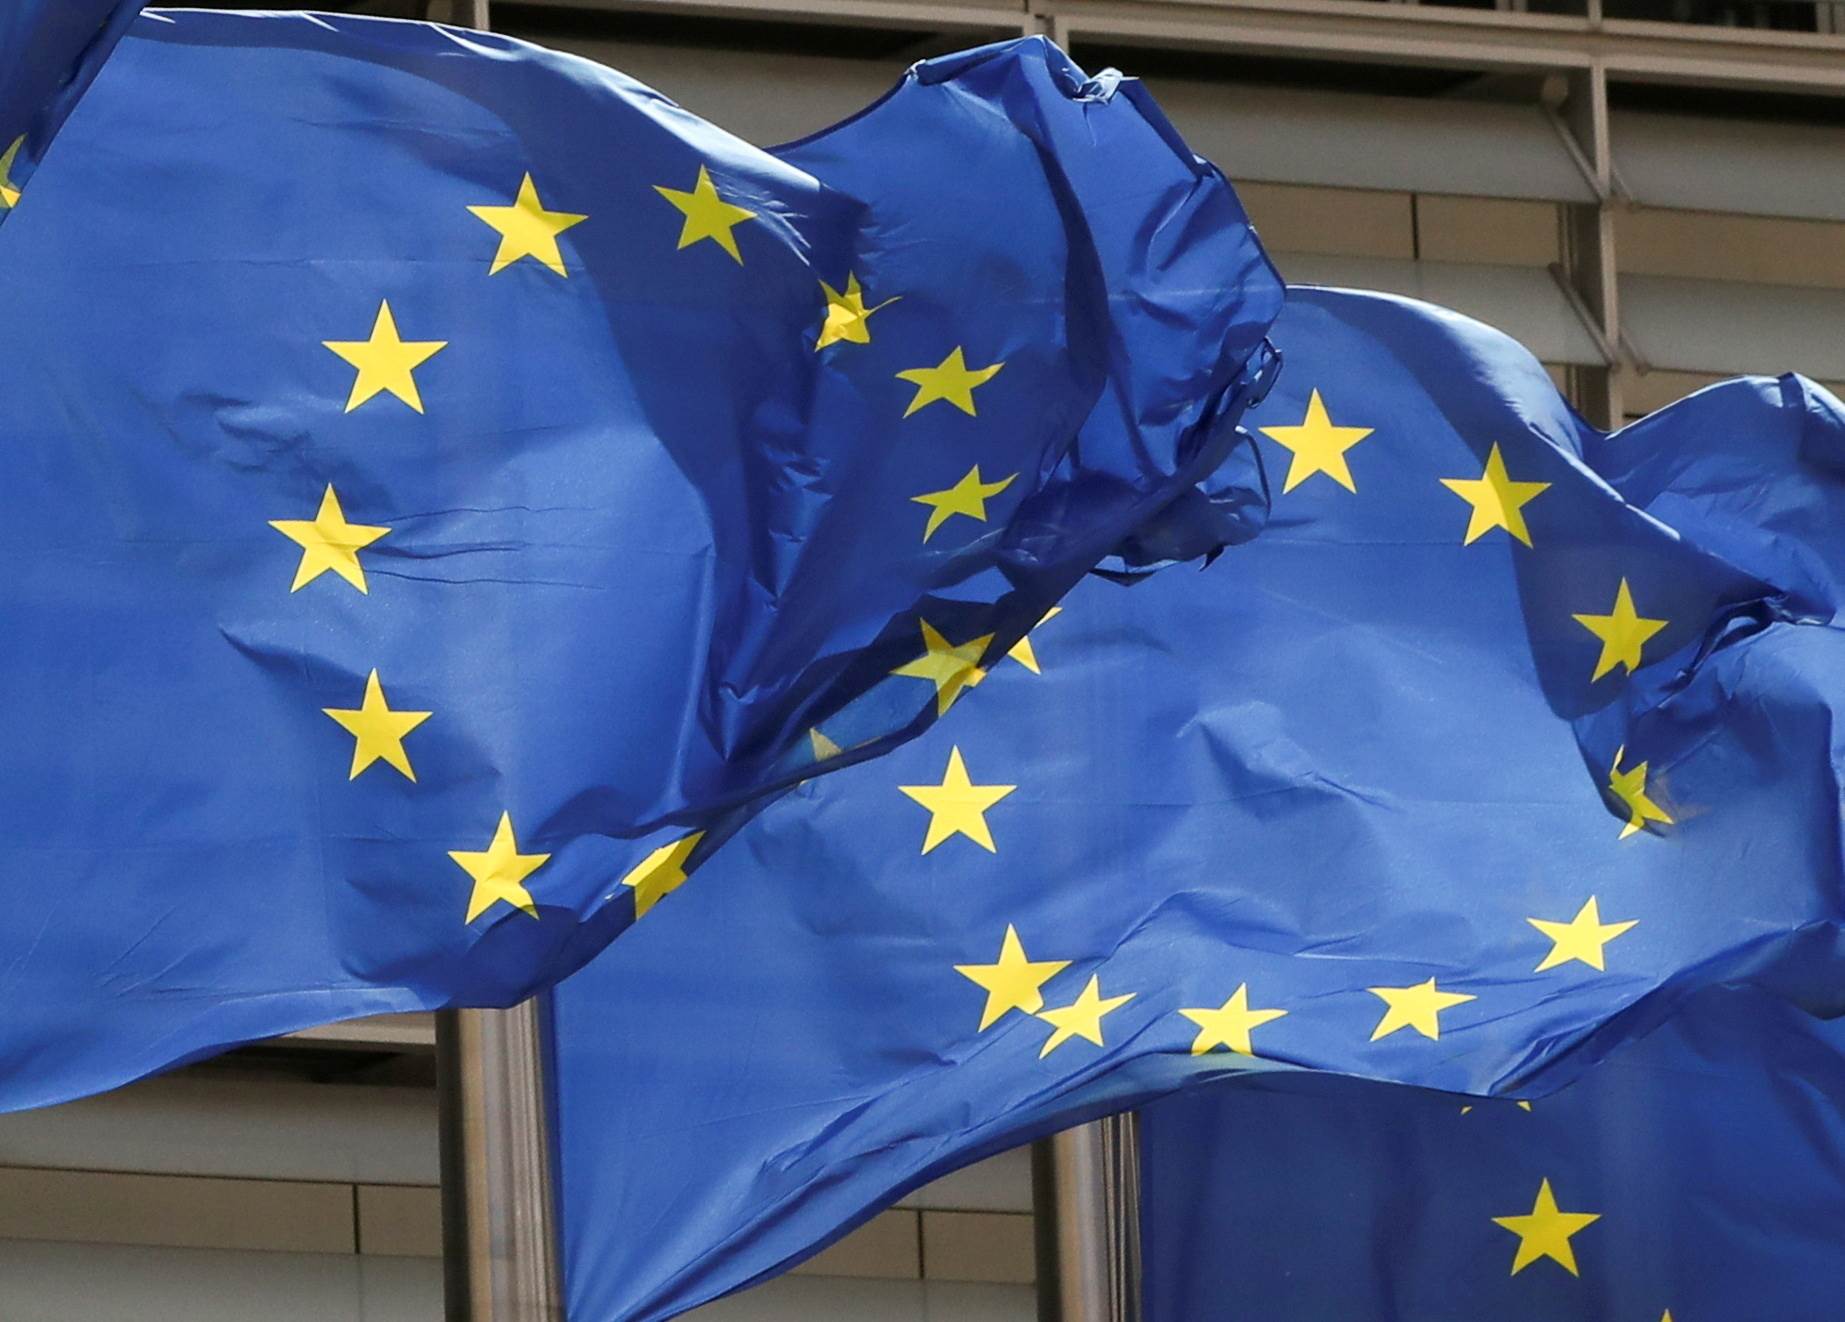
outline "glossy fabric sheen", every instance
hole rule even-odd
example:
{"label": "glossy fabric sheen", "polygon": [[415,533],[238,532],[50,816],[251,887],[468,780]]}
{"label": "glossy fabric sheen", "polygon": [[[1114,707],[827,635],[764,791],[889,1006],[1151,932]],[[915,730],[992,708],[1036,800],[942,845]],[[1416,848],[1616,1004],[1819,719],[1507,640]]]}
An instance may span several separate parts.
{"label": "glossy fabric sheen", "polygon": [[[1526,1322],[1746,1318],[1759,1322],[1819,1322],[1837,1315],[1845,1246],[1845,1022],[1818,1020],[1750,991],[1717,989],[1694,998],[1681,1015],[1526,1112],[1503,1100],[1470,1109],[1453,1096],[1323,1076],[1269,1075],[1197,1090],[1141,1112],[1143,1315],[1149,1322],[1191,1322],[1214,1318],[1360,1318],[1382,1322]],[[1544,1180],[1561,1212],[1598,1216],[1567,1239],[1576,1275],[1548,1256],[1513,1271],[1521,1238],[1493,1218],[1529,1214]]]}
{"label": "glossy fabric sheen", "polygon": [[[79,108],[0,239],[10,302],[0,333],[0,729],[0,861],[11,917],[0,929],[0,1107],[89,1092],[235,1042],[367,1012],[510,1002],[570,970],[633,919],[636,895],[620,881],[654,852],[817,771],[818,726],[849,763],[919,731],[938,706],[930,685],[888,675],[923,652],[921,623],[1004,650],[1085,572],[1223,459],[1248,390],[1243,375],[1282,294],[1226,180],[1187,152],[1137,89],[1087,81],[1053,45],[1023,40],[919,65],[886,99],[841,127],[772,156],[612,71],[504,38],[391,20],[174,11],[142,16]],[[341,571],[298,577],[304,549],[274,524],[314,521],[331,486],[347,523],[389,530],[356,552],[365,590]],[[382,760],[349,778],[356,737],[326,712],[357,712],[374,670],[392,710],[431,713],[401,743],[413,776]],[[502,234],[475,209],[510,210],[529,179],[544,210],[583,218],[496,272]],[[905,418],[918,387],[898,377],[964,347],[970,367],[1004,364],[965,410],[941,399]],[[975,465],[1007,490],[925,538],[920,494],[949,488]],[[386,306],[420,361],[368,395],[362,363]],[[531,909],[474,888],[460,853],[488,872],[500,839],[527,861]],[[857,282],[872,305],[868,341],[817,346],[833,289]],[[749,220],[701,238],[678,203],[704,189]]]}
{"label": "glossy fabric sheen", "polygon": [[[1031,635],[1039,675],[1008,659],[924,738],[875,763],[802,787],[740,832],[698,880],[553,994],[559,1149],[572,1317],[659,1318],[782,1268],[927,1178],[1077,1120],[1246,1068],[1293,1066],[1481,1094],[1543,1092],[1656,1022],[1687,994],[1714,981],[1752,980],[1810,1008],[1841,1004],[1838,708],[1845,700],[1845,649],[1831,620],[1845,517],[1840,404],[1799,378],[1729,382],[1606,438],[1573,416],[1535,360],[1499,333],[1437,308],[1380,295],[1296,288],[1273,334],[1287,365],[1273,394],[1249,415],[1275,496],[1267,528],[1202,571],[1175,569],[1128,588],[1092,579]],[[943,784],[953,749],[974,786],[1015,787],[982,813],[995,852],[959,834],[922,853],[933,815],[905,789]],[[1316,390],[1333,425],[1373,429],[1345,451],[1354,491],[1321,471],[1283,492],[1293,456],[1265,430],[1300,426]],[[1471,506],[1443,480],[1479,481],[1495,444],[1512,481],[1551,484],[1522,507],[1529,548],[1498,527],[1464,546]],[[986,1028],[987,991],[956,968],[997,963],[1011,927],[1028,961],[1068,963],[1041,982],[1042,1007],[1006,1009]],[[1640,668],[1592,679],[1603,645],[1574,615],[1608,615],[1623,576],[1642,616],[1667,621],[1643,645]],[[1634,923],[1601,945],[1604,970],[1573,959],[1539,971],[1554,943],[1528,920],[1568,925],[1594,896],[1603,926]],[[1201,1027],[1181,1010],[1218,1010],[1246,984],[1246,1008],[1286,1012],[1250,1029],[1253,1057],[1197,1045]],[[1383,989],[1412,989],[1432,978],[1448,1004],[1429,1026],[1387,1028]],[[1624,771],[1646,763],[1648,800],[1669,817],[1624,835],[1633,811],[1609,786],[1618,750]],[[1098,983],[1100,1045],[1040,1017],[1076,1004]]]}

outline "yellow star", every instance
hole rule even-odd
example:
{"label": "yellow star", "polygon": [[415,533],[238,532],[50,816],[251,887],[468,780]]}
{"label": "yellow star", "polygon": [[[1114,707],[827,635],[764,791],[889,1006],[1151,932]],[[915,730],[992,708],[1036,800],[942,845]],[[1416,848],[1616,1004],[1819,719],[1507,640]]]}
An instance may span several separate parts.
{"label": "yellow star", "polygon": [[987,673],[977,665],[994,635],[984,635],[954,647],[924,619],[920,623],[926,651],[922,656],[892,671],[891,675],[931,680],[935,687],[939,715],[945,715],[962,692],[980,683]]}
{"label": "yellow star", "polygon": [[[1007,653],[1008,657],[1018,662],[1033,674],[1041,674],[1040,665],[1036,657],[1029,632],[1025,637],[1021,638]],[[1062,612],[1062,606],[1052,606],[1033,629],[1040,627]]]}
{"label": "yellow star", "polygon": [[1037,1016],[1053,1026],[1054,1031],[1041,1050],[1041,1059],[1068,1040],[1079,1036],[1097,1046],[1104,1045],[1101,1023],[1102,1017],[1133,999],[1133,993],[1103,999],[1099,992],[1099,978],[1093,975],[1076,1001],[1068,1006],[1043,1010]]}
{"label": "yellow star", "polygon": [[1510,1274],[1515,1275],[1527,1266],[1545,1257],[1553,1259],[1573,1275],[1579,1275],[1570,1238],[1600,1218],[1600,1214],[1562,1212],[1558,1208],[1548,1179],[1543,1179],[1532,1212],[1528,1214],[1492,1218],[1493,1222],[1519,1236],[1520,1242]]}
{"label": "yellow star", "polygon": [[970,416],[977,415],[972,391],[993,378],[1003,368],[1003,361],[980,369],[969,369],[966,365],[962,347],[956,346],[939,365],[906,370],[895,374],[898,378],[917,386],[917,392],[903,414],[906,418],[933,402],[943,399]]}
{"label": "yellow star", "polygon": [[290,591],[297,591],[323,573],[332,571],[365,594],[368,590],[357,552],[389,533],[388,527],[350,524],[346,521],[334,488],[329,483],[313,520],[270,520],[269,525],[301,546],[303,551]]}
{"label": "yellow star", "polygon": [[1629,809],[1629,816],[1619,837],[1624,839],[1642,830],[1647,822],[1652,821],[1667,825],[1674,824],[1674,819],[1645,793],[1649,763],[1644,761],[1625,771],[1619,770],[1624,746],[1617,750],[1610,774],[1609,786],[1614,795]]}
{"label": "yellow star", "polygon": [[955,965],[955,970],[988,992],[979,1028],[982,1032],[1013,1009],[1033,1015],[1043,1007],[1044,999],[1040,989],[1044,983],[1068,966],[1069,961],[1029,961],[1014,926],[1009,923],[996,962],[989,964]]}
{"label": "yellow star", "polygon": [[1287,1012],[1279,1009],[1252,1009],[1247,1002],[1247,984],[1240,984],[1234,993],[1219,1009],[1201,1008],[1183,1008],[1178,1012],[1201,1028],[1190,1050],[1193,1055],[1204,1054],[1221,1045],[1238,1054],[1253,1055],[1250,1030],[1285,1016]]}
{"label": "yellow star", "polygon": [[389,708],[375,667],[369,672],[360,709],[323,709],[324,713],[356,737],[349,778],[354,780],[375,761],[383,760],[413,782],[417,779],[402,742],[406,735],[418,727],[431,716],[431,712],[395,710]]}
{"label": "yellow star", "polygon": [[21,196],[21,190],[12,183],[12,173],[18,153],[26,137],[22,135],[15,139],[0,157],[0,208],[10,209],[18,204]]}
{"label": "yellow star", "polygon": [[1493,528],[1503,528],[1515,539],[1530,548],[1532,543],[1521,508],[1550,487],[1551,483],[1514,481],[1507,472],[1497,443],[1491,447],[1482,477],[1478,479],[1441,479],[1442,484],[1469,503],[1471,508],[1469,525],[1462,544],[1468,546]]}
{"label": "yellow star", "polygon": [[[1519,1100],[1514,1103],[1519,1109],[1527,1113],[1531,1113],[1533,1108],[1531,1102],[1527,1100]],[[1469,1114],[1476,1108],[1471,1104],[1460,1107],[1460,1114],[1464,1116]]]}
{"label": "yellow star", "polygon": [[926,543],[937,529],[952,515],[962,514],[983,522],[987,521],[986,500],[1002,492],[1017,479],[1016,473],[996,482],[982,482],[979,465],[975,465],[952,488],[911,497],[913,502],[929,505],[932,509],[921,540]]}
{"label": "yellow star", "polygon": [[447,341],[409,342],[401,340],[388,300],[382,300],[369,340],[361,342],[323,342],[325,347],[358,369],[345,409],[349,413],[380,392],[389,392],[421,414],[424,410],[413,374],[414,369],[447,346]]}
{"label": "yellow star", "polygon": [[634,890],[635,915],[637,922],[660,900],[680,887],[688,878],[683,865],[689,855],[703,837],[704,831],[698,831],[670,844],[657,848],[623,877],[621,884]]}
{"label": "yellow star", "polygon": [[568,278],[557,237],[589,217],[582,214],[549,211],[543,207],[529,171],[524,176],[515,201],[507,206],[471,205],[466,209],[502,236],[488,274],[494,275],[523,258],[533,258],[559,275]]}
{"label": "yellow star", "polygon": [[924,855],[955,834],[963,835],[990,852],[997,852],[984,816],[985,812],[1016,789],[1015,785],[975,785],[970,780],[958,747],[952,747],[943,782],[939,785],[900,786],[900,791],[930,811],[931,818],[921,851]]}
{"label": "yellow star", "polygon": [[449,855],[473,880],[465,922],[470,923],[497,903],[503,901],[535,918],[539,917],[535,903],[522,882],[550,858],[549,854],[520,854],[509,814],[503,812],[492,840],[485,851],[449,851]]}
{"label": "yellow star", "polygon": [[1624,666],[1629,674],[1640,665],[1643,645],[1668,624],[1668,620],[1644,618],[1637,614],[1627,580],[1620,580],[1612,612],[1606,615],[1574,614],[1572,618],[1601,640],[1602,648],[1590,682],[1598,680],[1617,666]]}
{"label": "yellow star", "polygon": [[809,730],[809,738],[813,757],[816,762],[828,760],[839,755],[843,751],[840,746],[816,727]]}
{"label": "yellow star", "polygon": [[815,347],[817,352],[836,342],[843,341],[860,344],[871,343],[868,320],[872,314],[898,300],[897,295],[871,307],[866,305],[861,288],[855,275],[849,272],[844,292],[836,290],[824,281],[820,281],[827,303],[827,314]]}
{"label": "yellow star", "polygon": [[705,166],[701,164],[693,191],[687,192],[657,185],[655,190],[683,214],[684,219],[677,247],[680,251],[699,241],[708,239],[716,243],[740,265],[744,262],[733,232],[735,226],[756,218],[758,213],[724,201],[718,193]]}
{"label": "yellow star", "polygon": [[1439,1039],[1439,1014],[1445,1010],[1477,998],[1472,995],[1439,991],[1433,977],[1425,982],[1406,987],[1374,987],[1366,989],[1384,1001],[1387,1008],[1370,1039],[1374,1042],[1404,1028],[1412,1028],[1428,1039]]}
{"label": "yellow star", "polygon": [[1349,491],[1356,492],[1356,486],[1345,457],[1345,452],[1373,433],[1373,428],[1333,425],[1319,391],[1315,388],[1311,393],[1306,414],[1301,424],[1259,428],[1264,434],[1292,453],[1289,471],[1283,486],[1284,495],[1315,474],[1324,473]]}
{"label": "yellow star", "polygon": [[1604,945],[1634,927],[1637,919],[1604,925],[1600,919],[1597,899],[1592,895],[1571,921],[1566,923],[1527,918],[1527,922],[1553,942],[1552,949],[1534,970],[1542,972],[1573,960],[1582,962],[1599,971],[1605,971]]}

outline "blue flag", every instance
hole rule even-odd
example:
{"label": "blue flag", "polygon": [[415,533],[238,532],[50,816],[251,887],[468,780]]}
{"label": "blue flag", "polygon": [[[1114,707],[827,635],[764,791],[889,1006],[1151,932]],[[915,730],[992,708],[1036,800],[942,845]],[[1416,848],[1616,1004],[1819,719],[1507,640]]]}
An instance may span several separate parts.
{"label": "blue flag", "polygon": [[1200,573],[1175,569],[1129,588],[1092,579],[926,736],[884,759],[802,787],[742,830],[699,880],[554,994],[556,1098],[569,1297],[579,1317],[661,1317],[775,1272],[931,1176],[1079,1120],[1222,1074],[1289,1065],[1487,1095],[1551,1089],[1712,981],[1753,980],[1811,1007],[1837,1004],[1845,979],[1835,713],[1845,708],[1845,652],[1825,604],[1838,586],[1845,417],[1834,399],[1795,377],[1721,385],[1609,438],[1580,422],[1530,355],[1477,322],[1382,295],[1295,289],[1273,335],[1287,363],[1274,393],[1248,416],[1275,492],[1268,527]]}
{"label": "blue flag", "polygon": [[0,220],[20,202],[25,182],[57,131],[100,68],[103,61],[140,10],[140,0],[11,0],[0,12]]}
{"label": "blue flag", "polygon": [[1694,998],[1683,1013],[1558,1093],[1522,1107],[1505,1100],[1470,1106],[1452,1096],[1325,1076],[1272,1074],[1190,1092],[1141,1113],[1143,1313],[1148,1322],[1190,1322],[1204,1318],[1413,1318],[1436,1322],[1673,1322],[1745,1317],[1755,1322],[1815,1322],[1838,1315],[1845,1245],[1845,1021],[1819,1021],[1751,991],[1716,989]]}
{"label": "blue flag", "polygon": [[0,833],[11,913],[0,929],[0,1107],[40,1103],[107,1086],[202,1052],[339,1016],[516,999],[573,968],[700,863],[705,829],[789,784],[880,751],[943,712],[986,654],[1003,655],[1083,573],[1224,459],[1282,292],[1225,179],[1186,151],[1136,85],[1085,77],[1049,43],[1024,40],[925,63],[863,115],[774,155],[754,149],[612,71],[502,38],[396,21],[178,11],[142,19],[73,117],[3,237],[10,306],[0,330],[0,544],[8,571],[0,588]]}

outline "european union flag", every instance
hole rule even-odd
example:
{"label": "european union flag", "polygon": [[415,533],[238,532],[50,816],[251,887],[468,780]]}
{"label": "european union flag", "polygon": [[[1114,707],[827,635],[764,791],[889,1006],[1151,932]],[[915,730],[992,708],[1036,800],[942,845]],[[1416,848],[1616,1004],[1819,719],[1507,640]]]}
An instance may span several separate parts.
{"label": "european union flag", "polygon": [[11,0],[0,13],[0,220],[19,202],[22,189],[35,164],[141,6],[139,0]]}
{"label": "european union flag", "polygon": [[503,38],[387,20],[176,12],[143,17],[70,121],[0,244],[10,298],[0,335],[0,555],[0,786],[8,920],[0,926],[0,1106],[34,1104],[96,1089],[225,1045],[347,1015],[517,999],[578,964],[698,865],[706,826],[804,778],[879,751],[934,718],[1091,566],[1217,465],[1230,447],[1281,291],[1225,179],[1185,150],[1137,86],[1083,75],[1049,43],[1023,40],[918,65],[891,95],[834,130],[768,155],[615,73]]}
{"label": "european union flag", "polygon": [[1200,573],[1173,570],[1129,588],[1091,580],[925,737],[885,758],[802,788],[740,831],[700,880],[555,993],[555,1061],[569,1296],[579,1316],[662,1317],[781,1269],[915,1185],[986,1154],[1212,1076],[1293,1066],[1488,1095],[1552,1089],[1708,983],[1753,980],[1809,1006],[1837,1006],[1845,976],[1835,713],[1845,710],[1845,653],[1826,602],[1837,598],[1845,419],[1836,400],[1796,377],[1722,385],[1608,438],[1578,420],[1537,362],[1505,337],[1455,314],[1387,296],[1298,288],[1273,332],[1287,368],[1249,420],[1274,481],[1268,527]]}
{"label": "european union flag", "polygon": [[1193,1091],[1145,1109],[1141,1129],[1143,1316],[1150,1322],[1184,1322],[1230,1315],[1260,1318],[1413,1318],[1436,1322],[1695,1322],[1703,1318],[1746,1318],[1754,1322],[1816,1322],[1837,1316],[1845,1265],[1845,1022],[1818,1020],[1749,989],[1714,989],[1692,999],[1682,1013],[1558,1093],[1522,1107],[1505,1100],[1469,1106],[1452,1096],[1321,1075],[1273,1074]]}

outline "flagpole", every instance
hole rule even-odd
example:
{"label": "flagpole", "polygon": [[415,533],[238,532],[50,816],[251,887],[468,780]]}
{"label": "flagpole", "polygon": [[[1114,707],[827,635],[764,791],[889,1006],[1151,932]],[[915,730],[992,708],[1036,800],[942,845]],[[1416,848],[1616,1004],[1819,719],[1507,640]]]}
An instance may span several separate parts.
{"label": "flagpole", "polygon": [[489,11],[489,0],[426,0],[424,7],[425,17],[429,20],[484,31],[490,30]]}
{"label": "flagpole", "polygon": [[1132,1113],[1105,1118],[1061,1132],[1032,1148],[1039,1322],[1139,1322],[1140,1305],[1139,1192],[1136,1118]]}
{"label": "flagpole", "polygon": [[445,1313],[449,1322],[561,1322],[564,1316],[558,1260],[555,1207],[551,1178],[541,1034],[537,1001],[530,1000],[512,1009],[447,1011],[439,1015],[437,1040],[440,1108]]}

